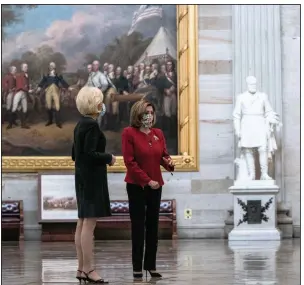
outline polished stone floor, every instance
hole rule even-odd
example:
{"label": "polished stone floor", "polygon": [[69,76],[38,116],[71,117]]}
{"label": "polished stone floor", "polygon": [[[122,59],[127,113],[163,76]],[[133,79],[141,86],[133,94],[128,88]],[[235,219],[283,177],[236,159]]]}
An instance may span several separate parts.
{"label": "polished stone floor", "polygon": [[[132,276],[130,241],[114,241],[96,242],[95,251],[95,261],[97,270],[112,284],[139,284],[202,285],[212,285],[265,284],[300,285],[300,239],[294,240],[285,240],[280,243],[268,242],[254,242],[229,244],[227,240],[179,240],[175,242],[167,241],[160,241],[158,259],[158,269],[163,275],[163,280],[152,280],[148,277],[141,282],[134,282]],[[73,243],[53,243],[25,242],[21,244],[2,243],[2,284],[7,285],[73,284],[77,284],[74,279],[76,264],[74,247]]]}

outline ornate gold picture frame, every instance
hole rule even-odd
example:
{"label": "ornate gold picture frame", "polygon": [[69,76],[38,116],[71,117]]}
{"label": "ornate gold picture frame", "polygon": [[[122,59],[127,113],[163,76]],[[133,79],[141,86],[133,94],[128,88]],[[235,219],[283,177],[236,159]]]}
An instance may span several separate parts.
{"label": "ornate gold picture frame", "polygon": [[[172,156],[176,164],[176,171],[198,171],[198,102],[198,24],[197,5],[177,5],[177,29],[178,33],[177,38],[178,64],[177,62],[178,76],[178,150],[179,155]],[[69,156],[44,156],[46,157],[30,156],[24,157],[18,156],[2,156],[2,172],[34,172],[52,170],[72,170],[74,167],[74,163]],[[115,165],[109,168],[109,172],[125,172],[125,167],[122,156],[119,156]]]}

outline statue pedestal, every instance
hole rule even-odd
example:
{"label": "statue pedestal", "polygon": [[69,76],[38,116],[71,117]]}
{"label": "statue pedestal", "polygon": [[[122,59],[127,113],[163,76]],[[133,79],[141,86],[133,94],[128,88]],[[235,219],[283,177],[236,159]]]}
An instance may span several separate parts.
{"label": "statue pedestal", "polygon": [[279,187],[275,184],[273,180],[259,180],[251,181],[245,180],[247,181],[235,181],[235,185],[229,188],[230,193],[234,195],[234,229],[229,233],[228,238],[231,241],[242,241],[257,240],[255,241],[277,240],[281,240],[281,232],[277,229],[276,210],[276,196],[279,191]]}

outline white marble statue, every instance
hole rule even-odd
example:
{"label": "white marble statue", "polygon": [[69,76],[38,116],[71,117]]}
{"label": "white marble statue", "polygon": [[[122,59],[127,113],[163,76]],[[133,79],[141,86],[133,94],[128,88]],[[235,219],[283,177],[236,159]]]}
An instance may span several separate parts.
{"label": "white marble statue", "polygon": [[235,161],[234,161],[237,167],[237,173],[236,180],[246,181],[251,180],[250,178],[246,164],[246,161],[243,153],[241,153],[239,158],[236,158]]}
{"label": "white marble statue", "polygon": [[277,147],[274,135],[274,129],[281,126],[279,119],[278,114],[274,112],[268,100],[268,96],[264,93],[257,91],[256,83],[257,81],[255,77],[249,75],[246,79],[248,90],[245,92],[237,96],[235,107],[233,113],[233,117],[235,133],[238,139],[238,146],[241,151],[240,159],[239,157],[235,162],[239,169],[236,180],[255,180],[256,176],[254,154],[258,150],[261,173],[261,180],[273,180],[268,174],[268,159],[272,159],[273,154],[277,149]]}

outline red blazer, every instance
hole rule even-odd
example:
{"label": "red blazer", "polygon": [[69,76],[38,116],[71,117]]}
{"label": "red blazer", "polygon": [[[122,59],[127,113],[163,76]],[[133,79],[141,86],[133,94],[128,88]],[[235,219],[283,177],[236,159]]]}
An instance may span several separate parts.
{"label": "red blazer", "polygon": [[28,75],[26,76],[24,72],[20,72],[22,73],[17,74],[16,79],[16,92],[20,91],[21,90],[27,92],[29,91],[29,80]]}
{"label": "red blazer", "polygon": [[139,185],[143,187],[147,185],[152,180],[157,181],[161,187],[164,183],[160,167],[162,165],[167,171],[174,171],[174,167],[171,167],[163,161],[162,157],[171,158],[170,157],[167,151],[165,139],[163,133],[160,129],[153,128],[149,134],[142,133],[138,128],[128,127],[123,130],[122,137],[122,151],[124,160],[127,170],[125,182]]}
{"label": "red blazer", "polygon": [[16,80],[14,75],[10,73],[9,73],[3,78],[2,87],[5,90],[3,91],[10,92],[14,87],[15,89],[16,84]]}

